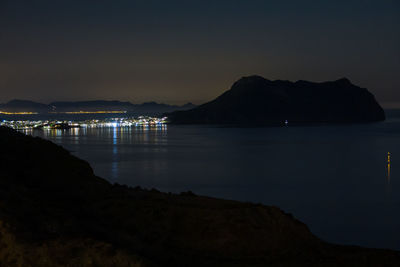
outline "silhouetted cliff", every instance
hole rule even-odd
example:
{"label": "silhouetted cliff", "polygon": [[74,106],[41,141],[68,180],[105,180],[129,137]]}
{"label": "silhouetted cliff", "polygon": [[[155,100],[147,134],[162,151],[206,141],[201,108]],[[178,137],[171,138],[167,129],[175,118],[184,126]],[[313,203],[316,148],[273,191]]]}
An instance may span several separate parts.
{"label": "silhouetted cliff", "polygon": [[304,81],[291,82],[287,81],[271,81],[259,76],[243,77],[232,85],[230,89],[214,100],[187,111],[179,111],[167,114],[171,123],[190,124],[234,124],[283,125],[286,120],[289,124],[320,123],[343,123],[380,121],[386,118],[383,110],[376,101],[373,95],[365,89],[354,85],[346,78],[331,82],[315,83]]}
{"label": "silhouetted cliff", "polygon": [[178,195],[111,184],[102,178],[96,177],[88,163],[73,156],[63,148],[43,139],[28,136],[0,126],[0,266],[7,266],[400,266],[400,252],[326,244],[313,235],[304,224],[275,207],[196,196],[189,192]]}

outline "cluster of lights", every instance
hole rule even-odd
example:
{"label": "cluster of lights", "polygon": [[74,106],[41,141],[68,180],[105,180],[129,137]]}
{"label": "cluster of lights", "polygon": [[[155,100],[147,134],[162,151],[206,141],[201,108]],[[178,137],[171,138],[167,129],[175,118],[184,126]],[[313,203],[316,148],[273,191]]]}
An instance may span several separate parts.
{"label": "cluster of lights", "polygon": [[57,114],[118,114],[127,113],[127,111],[68,111],[66,112],[50,112],[48,113]]}
{"label": "cluster of lights", "polygon": [[167,117],[160,118],[144,116],[141,116],[136,118],[118,118],[104,119],[98,120],[98,119],[79,121],[66,121],[56,120],[52,121],[46,120],[40,120],[32,121],[28,120],[18,121],[10,121],[4,120],[0,122],[0,126],[6,126],[11,128],[20,130],[23,129],[55,129],[82,128],[114,127],[146,127],[161,126],[166,124]]}

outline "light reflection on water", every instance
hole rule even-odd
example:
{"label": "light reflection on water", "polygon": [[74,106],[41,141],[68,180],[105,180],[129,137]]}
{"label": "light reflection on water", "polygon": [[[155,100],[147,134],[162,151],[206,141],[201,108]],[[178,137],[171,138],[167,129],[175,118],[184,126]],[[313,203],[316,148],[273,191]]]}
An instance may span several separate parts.
{"label": "light reflection on water", "polygon": [[[255,202],[278,206],[306,223],[314,233],[323,239],[333,242],[384,248],[400,249],[400,218],[399,175],[396,170],[397,162],[394,155],[400,155],[400,120],[390,119],[383,123],[343,126],[263,128],[223,128],[199,126],[172,126],[157,128],[110,128],[37,131],[32,134],[42,136],[62,145],[79,157],[89,161],[97,175],[118,183],[176,192],[191,190],[198,194]],[[388,166],[388,150],[391,154],[390,177]]]}
{"label": "light reflection on water", "polygon": [[118,177],[118,145],[117,147],[118,141],[118,137],[117,133],[120,132],[122,136],[122,132],[124,131],[119,131],[120,128],[114,127],[113,130],[113,154],[111,171],[111,175],[112,181],[116,181]]}

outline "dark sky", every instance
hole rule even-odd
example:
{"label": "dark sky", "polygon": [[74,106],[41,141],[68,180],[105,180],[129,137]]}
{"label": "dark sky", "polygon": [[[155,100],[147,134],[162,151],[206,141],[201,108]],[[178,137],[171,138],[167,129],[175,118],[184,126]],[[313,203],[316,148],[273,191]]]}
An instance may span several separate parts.
{"label": "dark sky", "polygon": [[127,100],[137,103],[150,100],[179,104],[190,101],[198,104],[210,100],[230,87],[233,82],[243,76],[257,74],[269,79],[325,81],[346,77],[356,84],[369,89],[379,100],[387,106],[400,101],[400,0],[339,0],[323,1],[290,0],[196,1],[100,1],[36,1],[0,0],[0,103],[15,98],[29,99],[35,101],[108,99]]}

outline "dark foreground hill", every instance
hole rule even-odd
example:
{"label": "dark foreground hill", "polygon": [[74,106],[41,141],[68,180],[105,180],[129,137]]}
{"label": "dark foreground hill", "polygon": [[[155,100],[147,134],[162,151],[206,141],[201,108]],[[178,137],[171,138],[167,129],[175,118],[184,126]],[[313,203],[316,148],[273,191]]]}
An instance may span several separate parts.
{"label": "dark foreground hill", "polygon": [[376,101],[373,95],[365,89],[354,85],[348,80],[344,78],[337,81],[318,83],[303,81],[292,82],[288,81],[271,81],[259,76],[242,77],[230,89],[214,100],[187,111],[178,111],[168,114],[170,122],[182,124],[234,124],[279,125],[285,124],[286,120],[290,124],[333,123],[347,123],[380,121],[386,118],[383,110]]}
{"label": "dark foreground hill", "polygon": [[334,245],[321,241],[310,232],[306,225],[275,207],[196,196],[189,192],[176,195],[112,184],[94,175],[88,163],[73,156],[63,148],[43,139],[30,137],[0,126],[0,266],[375,266],[400,266],[400,253],[393,251]]}

